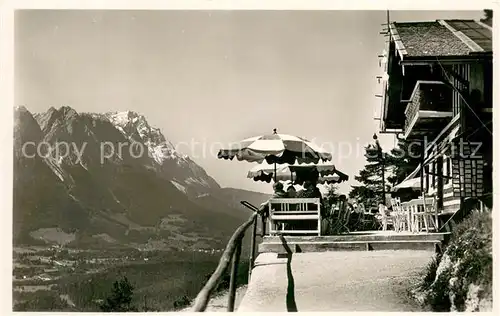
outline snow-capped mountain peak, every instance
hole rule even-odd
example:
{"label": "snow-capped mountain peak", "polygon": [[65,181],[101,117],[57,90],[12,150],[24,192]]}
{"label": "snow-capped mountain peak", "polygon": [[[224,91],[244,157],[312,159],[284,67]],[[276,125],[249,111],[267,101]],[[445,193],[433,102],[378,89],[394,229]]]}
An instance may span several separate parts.
{"label": "snow-capped mountain peak", "polygon": [[[184,170],[179,173],[175,171],[175,176],[177,180],[191,187],[196,187],[203,192],[207,189],[220,186],[211,177],[206,174],[205,170],[198,165],[187,155],[183,154],[176,150],[176,146],[166,139],[159,128],[151,126],[143,115],[133,111],[124,111],[120,112],[114,112],[106,113],[106,118],[121,132],[129,139],[134,141],[138,141],[147,146],[149,157],[153,159],[159,169],[163,169],[170,174],[174,170]],[[172,167],[173,163],[177,167]]]}
{"label": "snow-capped mountain peak", "polygon": [[106,116],[112,124],[128,138],[135,141],[139,141],[145,144],[148,148],[150,155],[158,164],[162,164],[165,159],[175,159],[186,160],[183,156],[177,152],[174,145],[164,137],[159,128],[157,128],[150,126],[145,117],[133,111],[123,111],[121,112],[111,112],[106,114]]}

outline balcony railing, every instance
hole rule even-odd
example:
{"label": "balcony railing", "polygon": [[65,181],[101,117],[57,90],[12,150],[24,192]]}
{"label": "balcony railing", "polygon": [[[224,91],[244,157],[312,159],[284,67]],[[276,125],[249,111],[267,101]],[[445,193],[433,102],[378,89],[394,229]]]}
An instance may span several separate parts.
{"label": "balcony railing", "polygon": [[435,130],[439,130],[441,126],[439,122],[452,118],[452,90],[444,83],[440,81],[417,81],[405,112],[406,120],[405,118],[404,132],[406,137],[418,136],[421,133],[426,133]]}

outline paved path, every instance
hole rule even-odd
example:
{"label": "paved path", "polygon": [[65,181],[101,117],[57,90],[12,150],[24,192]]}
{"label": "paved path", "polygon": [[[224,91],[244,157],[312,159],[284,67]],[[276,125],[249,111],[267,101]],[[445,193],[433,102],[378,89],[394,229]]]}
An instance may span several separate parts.
{"label": "paved path", "polygon": [[397,311],[401,312],[410,311],[423,311],[408,298],[407,289],[419,276],[433,256],[433,252],[421,251],[392,250],[367,252],[357,251],[345,252],[295,253],[288,258],[286,255],[278,257],[276,253],[264,253],[259,255],[256,260],[256,266],[253,270],[251,280],[244,297],[239,306],[238,312],[335,311]]}

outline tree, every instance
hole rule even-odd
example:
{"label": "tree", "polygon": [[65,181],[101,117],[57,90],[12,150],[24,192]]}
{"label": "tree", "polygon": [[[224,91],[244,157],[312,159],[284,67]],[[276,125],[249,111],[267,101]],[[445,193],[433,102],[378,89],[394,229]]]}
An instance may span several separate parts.
{"label": "tree", "polygon": [[122,312],[137,311],[137,309],[131,305],[132,300],[133,296],[133,292],[134,288],[125,276],[120,280],[114,282],[110,295],[106,298],[104,302],[100,307],[103,312]]}
{"label": "tree", "polygon": [[484,18],[481,19],[481,22],[488,24],[491,26],[493,17],[493,10],[489,9],[485,9],[483,10],[484,14]]}
{"label": "tree", "polygon": [[385,192],[389,193],[390,185],[394,185],[402,181],[412,172],[417,168],[420,162],[420,151],[421,145],[418,143],[409,142],[402,139],[398,139],[398,146],[387,153],[382,153],[383,157],[383,162],[381,154],[374,145],[369,145],[365,147],[365,155],[367,162],[364,169],[360,170],[359,175],[355,176],[355,180],[363,184],[359,186],[352,186],[352,190],[349,194],[349,198],[359,199],[368,207],[376,207],[378,203],[382,200],[382,166],[384,166],[385,180]]}
{"label": "tree", "polygon": [[396,148],[392,149],[388,156],[386,154],[386,164],[391,167],[391,174],[387,179],[390,184],[395,185],[401,182],[412,172],[417,168],[421,161],[420,154],[421,156],[421,144],[407,141],[403,139],[398,139],[398,143]]}
{"label": "tree", "polygon": [[359,171],[359,175],[355,176],[355,180],[363,184],[359,186],[352,186],[352,189],[349,194],[349,198],[357,199],[363,202],[367,208],[375,207],[382,199],[381,195],[383,190],[382,181],[382,165],[387,172],[387,164],[382,164],[382,159],[380,154],[377,150],[375,146],[370,144],[371,145],[365,146],[365,156],[367,163],[363,169]]}
{"label": "tree", "polygon": [[327,187],[327,191],[325,195],[324,194],[323,202],[325,206],[325,209],[329,210],[333,204],[334,205],[337,202],[339,197],[338,188],[336,185],[330,185]]}

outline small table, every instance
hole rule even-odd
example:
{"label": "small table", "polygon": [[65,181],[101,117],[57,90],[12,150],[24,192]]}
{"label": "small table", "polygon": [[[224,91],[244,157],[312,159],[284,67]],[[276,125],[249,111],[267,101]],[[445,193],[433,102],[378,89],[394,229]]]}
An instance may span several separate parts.
{"label": "small table", "polygon": [[[407,214],[408,225],[411,232],[420,232],[420,223],[416,221],[416,216],[422,215],[424,211],[424,202],[423,198],[417,198],[419,199],[414,199],[406,202],[402,202],[401,205],[405,210]],[[432,205],[434,198],[425,198],[425,205]]]}

